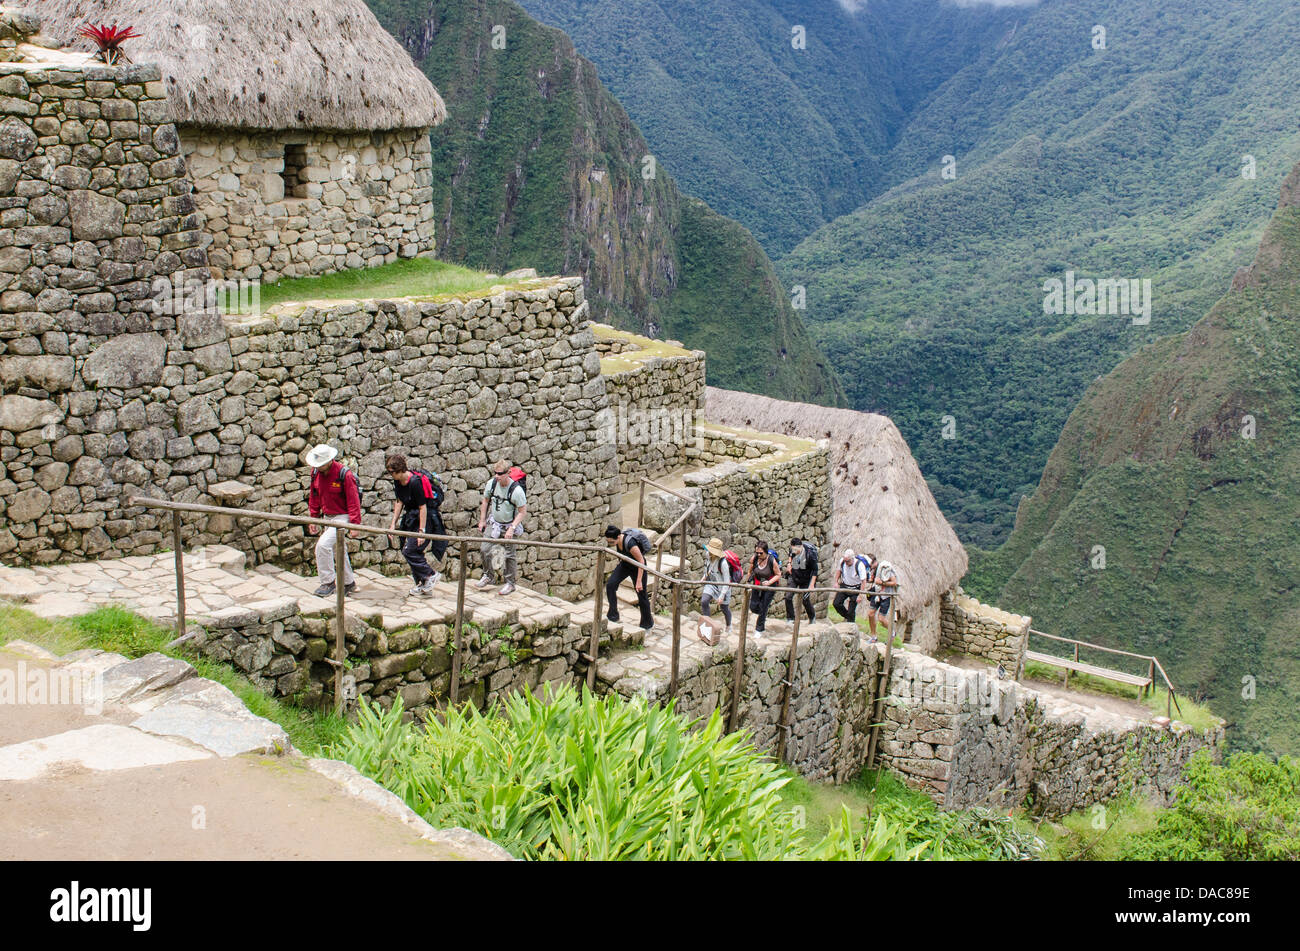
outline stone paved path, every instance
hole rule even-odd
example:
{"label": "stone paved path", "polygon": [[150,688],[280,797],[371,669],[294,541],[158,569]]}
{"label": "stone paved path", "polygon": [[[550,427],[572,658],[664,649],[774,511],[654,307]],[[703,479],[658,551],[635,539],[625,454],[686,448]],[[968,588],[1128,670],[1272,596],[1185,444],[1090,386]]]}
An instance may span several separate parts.
{"label": "stone paved path", "polygon": [[[24,608],[44,618],[76,616],[106,605],[121,605],[163,625],[176,623],[176,589],[173,553],[18,569],[0,566],[0,594],[21,603]],[[316,598],[317,579],[265,564],[247,571],[243,552],[224,546],[211,546],[184,553],[187,620],[199,621],[291,599],[302,614],[334,614],[335,597]],[[445,622],[455,619],[457,582],[443,580],[430,598],[410,596],[411,578],[390,578],[370,568],[357,569],[357,591],[346,600],[346,611],[396,630],[414,623]],[[496,588],[476,589],[473,575],[466,585],[467,618],[490,630],[514,618],[527,625],[554,626],[568,615],[590,632],[590,614],[577,612],[570,603],[521,586],[511,596],[498,596]],[[611,625],[611,634],[620,635],[623,627]]]}
{"label": "stone paved path", "polygon": [[496,859],[508,857],[489,842],[462,830],[435,831],[391,795],[340,762],[302,758],[278,726],[251,714],[225,687],[198,677],[187,663],[155,653],[135,661],[98,651],[79,651],[60,659],[35,646],[14,640],[0,649],[0,679],[12,689],[0,692],[0,857],[8,859]]}

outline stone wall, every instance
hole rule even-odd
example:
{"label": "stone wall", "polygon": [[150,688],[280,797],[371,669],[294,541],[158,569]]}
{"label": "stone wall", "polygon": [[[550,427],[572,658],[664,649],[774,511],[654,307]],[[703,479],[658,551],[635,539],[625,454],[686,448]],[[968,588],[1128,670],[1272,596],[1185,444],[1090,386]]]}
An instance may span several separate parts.
{"label": "stone wall", "polygon": [[1025,652],[1027,648],[1031,618],[1010,613],[982,603],[958,590],[945,594],[941,602],[941,635],[938,648],[984,658],[996,664],[1002,664],[1013,677],[1018,677],[1022,669]]}
{"label": "stone wall", "polygon": [[[870,697],[884,646],[863,644],[852,625],[822,623],[803,627],[798,645],[790,708],[791,732],[786,759],[800,774],[817,781],[847,782],[859,775],[865,764],[870,727]],[[750,732],[758,749],[774,756],[777,750],[782,691],[789,654],[789,637],[778,635],[747,641],[737,726]],[[724,641],[705,662],[685,654],[680,667],[677,710],[688,717],[707,717],[714,709],[729,710],[734,678],[735,647]],[[659,702],[667,698],[667,683],[658,664],[643,651],[616,655],[598,666],[598,688],[628,696],[640,694]]]}
{"label": "stone wall", "polygon": [[611,440],[616,445],[624,492],[637,489],[640,478],[658,478],[683,468],[688,462],[688,448],[692,445],[704,401],[705,387],[705,352],[686,350],[669,342],[653,340],[601,325],[593,325],[611,412]]}
{"label": "stone wall", "polygon": [[[195,187],[198,208],[205,216],[209,264],[223,277],[275,282],[283,278],[380,265],[432,251],[434,244],[431,150],[427,129],[412,129],[366,133],[287,131],[260,133],[182,127],[182,146]],[[286,155],[290,156],[287,186]]]}
{"label": "stone wall", "polygon": [[1187,761],[1198,749],[1207,748],[1217,757],[1223,741],[1223,726],[1201,732],[1176,722],[1168,728],[1054,697],[985,671],[957,668],[912,652],[895,652],[882,730],[880,761],[948,808],[1029,806],[1034,812],[1053,817],[1112,800],[1130,788],[1168,803]]}
{"label": "stone wall", "polygon": [[[762,538],[779,552],[787,551],[790,538],[798,536],[818,546],[823,581],[827,557],[834,557],[825,547],[830,537],[831,509],[829,454],[826,444],[779,437],[780,443],[705,425],[699,447],[690,449],[691,458],[709,467],[684,475],[686,489],[699,491],[703,504],[703,519],[699,529],[700,538],[717,537],[744,558]],[[691,567],[703,567],[703,554],[695,551]]]}
{"label": "stone wall", "polygon": [[[395,451],[440,475],[448,491],[442,510],[449,532],[474,534],[481,492],[493,461],[504,456],[528,471],[527,536],[549,541],[596,543],[617,505],[617,474],[614,447],[604,440],[600,420],[607,401],[590,327],[584,318],[582,281],[575,278],[537,282],[534,287],[466,301],[373,301],[280,305],[264,315],[228,320],[236,375],[229,399],[238,400],[250,434],[239,448],[245,481],[258,487],[248,505],[293,514],[307,515],[307,474],[301,452],[318,441],[334,444],[358,474],[369,524],[388,524],[392,510],[392,484],[384,472],[384,456]],[[520,550],[521,581],[566,597],[591,592],[593,561],[590,555],[532,548]],[[296,528],[269,531],[249,540],[260,556],[301,549],[302,533]],[[384,538],[355,541],[354,564],[405,564]],[[470,564],[476,570],[480,559],[475,545]]]}
{"label": "stone wall", "polygon": [[28,63],[2,63],[0,75],[0,266],[0,553],[17,561],[48,562],[64,557],[152,551],[162,541],[155,516],[126,517],[122,496],[147,487],[156,494],[202,492],[215,477],[219,441],[203,423],[215,411],[199,407],[231,379],[231,357],[215,313],[173,315],[153,301],[153,284],[207,278],[201,228],[158,71],[154,66],[62,68]]}
{"label": "stone wall", "polygon": [[[324,658],[333,657],[334,625],[332,614],[321,610],[300,612],[297,599],[289,597],[222,609],[192,619],[204,632],[194,646],[206,657],[233,665],[262,691],[302,706],[334,708],[334,668]],[[349,657],[343,684],[349,704],[363,696],[387,710],[400,695],[406,710],[420,719],[446,704],[449,695],[454,641],[454,605],[442,610],[421,605],[399,620],[349,615],[345,641]],[[585,633],[562,609],[521,619],[518,611],[505,608],[489,612],[479,607],[464,627],[460,697],[483,709],[510,691],[541,688],[544,684],[579,683],[586,669],[578,654],[586,648],[590,622]]]}

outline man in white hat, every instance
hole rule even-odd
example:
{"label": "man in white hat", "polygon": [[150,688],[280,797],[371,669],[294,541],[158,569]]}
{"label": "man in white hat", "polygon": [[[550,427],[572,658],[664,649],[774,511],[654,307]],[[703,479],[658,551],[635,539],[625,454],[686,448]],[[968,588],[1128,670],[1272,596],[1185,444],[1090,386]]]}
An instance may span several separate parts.
{"label": "man in white hat", "polygon": [[[312,469],[309,496],[309,515],[314,518],[322,518],[342,523],[361,524],[360,492],[355,473],[337,462],[338,450],[326,444],[318,444],[306,453],[305,460]],[[309,532],[322,535],[316,544],[316,560],[321,583],[314,593],[322,597],[334,594],[336,590],[334,547],[337,542],[338,530],[331,528],[321,533],[318,525],[310,525]],[[344,543],[344,594],[352,594],[357,586]]]}

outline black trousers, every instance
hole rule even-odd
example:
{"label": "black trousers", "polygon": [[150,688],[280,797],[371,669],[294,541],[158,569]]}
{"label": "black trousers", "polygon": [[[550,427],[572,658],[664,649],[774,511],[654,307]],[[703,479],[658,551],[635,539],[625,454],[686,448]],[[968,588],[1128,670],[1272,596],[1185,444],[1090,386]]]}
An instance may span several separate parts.
{"label": "black trousers", "polygon": [[[605,588],[608,607],[607,618],[612,621],[619,621],[617,595],[617,589],[625,579],[632,578],[635,586],[635,578],[639,569],[628,563],[620,561],[608,578]],[[640,614],[640,628],[647,629],[653,626],[650,602],[647,590],[650,578],[647,573],[642,590],[636,592]]]}
{"label": "black trousers", "polygon": [[[427,550],[440,563],[447,549],[447,542],[441,541],[432,542],[409,538],[404,540],[402,554],[407,561],[415,581],[421,583],[434,574],[434,570],[429,564],[425,554]],[[425,532],[433,534],[445,534],[445,529],[439,513],[435,510],[428,512]],[[402,531],[420,531],[419,511],[403,512],[400,525]]]}
{"label": "black trousers", "polygon": [[847,621],[851,622],[856,620],[857,593],[848,593],[840,591],[836,594],[832,602],[835,610]]}
{"label": "black trousers", "polygon": [[[796,615],[795,600],[795,593],[787,592],[784,596],[786,619],[791,622]],[[810,622],[816,620],[816,613],[810,592],[801,596],[802,603]],[[812,579],[810,574],[801,576],[798,572],[791,576],[790,582],[792,586],[806,588]]]}
{"label": "black trousers", "polygon": [[756,632],[764,632],[766,616],[775,596],[776,592],[769,590],[756,590],[751,592],[750,611],[756,615],[757,619],[755,628]]}

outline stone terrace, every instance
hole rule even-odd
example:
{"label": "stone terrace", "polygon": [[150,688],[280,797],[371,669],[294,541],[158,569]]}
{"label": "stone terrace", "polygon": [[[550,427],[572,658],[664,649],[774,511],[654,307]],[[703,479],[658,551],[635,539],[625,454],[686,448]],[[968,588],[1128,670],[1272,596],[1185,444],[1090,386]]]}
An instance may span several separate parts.
{"label": "stone terrace", "polygon": [[[206,656],[231,663],[265,691],[311,704],[332,702],[333,669],[323,658],[333,656],[335,600],[312,595],[319,581],[267,564],[247,572],[242,551],[211,545],[185,554],[187,626],[204,631],[197,645]],[[449,686],[456,599],[456,583],[443,581],[432,598],[410,597],[411,579],[387,577],[371,569],[357,569],[358,592],[347,600],[348,671],[358,696],[367,696],[386,707],[400,694],[407,709],[421,714],[445,701]],[[467,583],[462,695],[482,705],[515,688],[540,689],[541,684],[580,681],[585,671],[593,616],[569,603],[522,587],[506,599]],[[0,583],[6,595],[37,615],[50,618],[80,615],[107,605],[120,605],[161,624],[174,624],[176,607],[173,553],[92,562],[23,568],[0,567]],[[623,641],[622,625],[605,623],[601,635]]]}

